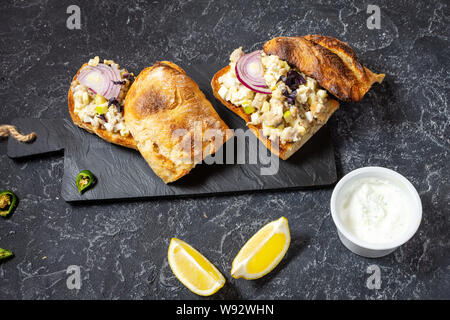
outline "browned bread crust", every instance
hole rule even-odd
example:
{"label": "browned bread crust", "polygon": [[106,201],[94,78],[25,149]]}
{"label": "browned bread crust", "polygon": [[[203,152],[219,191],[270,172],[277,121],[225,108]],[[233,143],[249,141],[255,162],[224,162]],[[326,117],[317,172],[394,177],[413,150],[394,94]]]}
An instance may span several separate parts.
{"label": "browned bread crust", "polygon": [[[322,124],[317,123],[317,124],[309,129],[299,142],[294,142],[275,144],[269,139],[262,134],[262,125],[256,125],[248,124],[249,129],[255,134],[257,138],[261,140],[266,147],[274,154],[285,160],[287,159],[298,150],[318,131],[340,105],[336,100],[330,99],[328,100],[329,110]],[[236,106],[230,102],[223,99],[218,93],[220,87],[219,78],[230,70],[230,66],[226,66],[215,74],[212,79],[211,84],[214,95],[221,103],[240,117],[247,123],[252,121],[250,115],[245,113],[242,107]]]}
{"label": "browned bread crust", "polygon": [[[226,141],[232,137],[232,133],[227,126],[220,118],[218,114],[194,81],[177,65],[168,61],[158,62],[142,71],[130,88],[125,99],[125,122],[137,142],[138,149],[152,169],[165,183],[173,182],[187,174],[207,155],[215,153]],[[208,129],[221,132],[222,137],[207,137]],[[196,148],[194,141],[197,137],[200,148]],[[177,132],[184,132],[180,136]]]}
{"label": "browned bread crust", "polygon": [[[69,112],[71,117],[74,124],[88,131],[89,132],[97,135],[101,138],[109,142],[130,148],[137,149],[136,143],[133,138],[131,134],[125,138],[118,133],[113,133],[101,128],[102,127],[94,128],[91,124],[83,122],[74,111],[74,103],[73,94],[70,87],[69,89],[68,96],[68,102]],[[74,77],[72,81],[76,80],[77,77],[83,67],[87,65],[86,62],[78,71]]]}
{"label": "browned bread crust", "polygon": [[375,82],[381,83],[384,78],[385,74],[375,74],[361,64],[360,61],[352,49],[345,43],[337,39],[331,37],[319,35],[309,35],[301,37],[277,37],[266,42],[263,47],[264,52],[268,54],[275,55],[293,65],[302,72],[318,81],[321,87],[327,90],[340,100],[356,102],[361,100],[365,94]]}

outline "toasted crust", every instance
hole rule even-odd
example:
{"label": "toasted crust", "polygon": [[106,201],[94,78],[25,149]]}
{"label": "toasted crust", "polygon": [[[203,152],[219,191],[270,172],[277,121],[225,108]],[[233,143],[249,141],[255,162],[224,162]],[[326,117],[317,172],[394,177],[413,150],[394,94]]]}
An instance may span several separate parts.
{"label": "toasted crust", "polygon": [[356,102],[361,100],[365,94],[375,82],[381,83],[384,78],[385,74],[375,74],[361,64],[358,58],[351,48],[345,43],[337,39],[331,37],[318,35],[308,35],[303,37],[277,37],[266,42],[263,47],[264,52],[268,54],[275,55],[293,65],[308,76],[314,78],[324,88],[340,100]]}
{"label": "toasted crust", "polygon": [[[206,98],[197,85],[179,66],[167,61],[157,62],[152,66],[145,69],[139,74],[129,90],[125,102],[125,122],[137,142],[138,149],[155,173],[166,183],[172,182],[182,177],[190,172],[192,168],[206,156],[215,152],[233,135],[227,126],[220,118],[211,104]],[[221,135],[207,136],[212,133],[218,133]]]}
{"label": "toasted crust", "polygon": [[[339,107],[339,103],[335,100],[329,98],[329,109],[324,119],[323,123],[318,123],[314,126],[310,127],[300,141],[294,142],[275,144],[269,139],[262,134],[262,125],[246,124],[249,128],[263,143],[272,153],[284,160],[288,159],[291,156],[303,146],[326,122],[329,118]],[[211,84],[214,95],[221,103],[240,117],[247,123],[252,121],[250,115],[245,113],[242,107],[236,106],[230,102],[223,99],[218,93],[221,86],[219,82],[219,78],[230,70],[230,66],[226,66],[215,74],[212,79]]]}
{"label": "toasted crust", "polygon": [[[88,131],[89,132],[97,135],[101,138],[109,142],[123,146],[129,148],[137,149],[136,143],[133,138],[131,134],[127,137],[123,137],[118,133],[113,133],[101,128],[94,128],[91,124],[83,122],[74,112],[74,103],[73,94],[71,88],[69,88],[68,97],[68,102],[69,112],[71,117],[74,124]],[[78,71],[74,77],[72,83],[76,79],[82,68],[88,64],[86,62]]]}

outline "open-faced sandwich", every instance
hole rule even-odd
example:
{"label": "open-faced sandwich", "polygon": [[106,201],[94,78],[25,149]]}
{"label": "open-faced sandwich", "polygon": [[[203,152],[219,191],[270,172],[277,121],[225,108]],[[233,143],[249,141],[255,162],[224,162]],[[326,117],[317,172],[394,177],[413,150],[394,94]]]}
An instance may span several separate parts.
{"label": "open-faced sandwich", "polygon": [[111,60],[106,60],[100,61],[98,56],[82,66],[74,77],[70,86],[68,97],[69,112],[73,121],[76,125],[89,131],[110,142],[127,147],[136,149],[136,144],[129,130],[126,128],[123,113],[123,107],[126,95],[130,86],[134,79],[134,75],[125,69],[121,69],[118,64]]}
{"label": "open-faced sandwich", "polygon": [[293,154],[328,121],[329,117],[338,109],[339,103],[328,94],[344,101],[360,101],[375,81],[381,83],[385,74],[375,74],[362,65],[352,49],[345,43],[334,38],[317,35],[309,35],[302,37],[277,37],[265,43],[263,49],[246,54],[239,48],[233,51],[230,57],[230,64],[216,73],[211,82],[214,94],[225,106],[245,120],[252,132],[275,154],[284,160]]}
{"label": "open-faced sandwich", "polygon": [[207,156],[216,152],[232,135],[226,124],[222,121],[211,104],[193,80],[186,74],[184,70],[175,64],[167,61],[158,62],[142,71],[131,86],[126,96],[125,105],[125,123],[136,142],[137,148],[156,174],[166,183],[172,182],[187,174],[200,162]]}

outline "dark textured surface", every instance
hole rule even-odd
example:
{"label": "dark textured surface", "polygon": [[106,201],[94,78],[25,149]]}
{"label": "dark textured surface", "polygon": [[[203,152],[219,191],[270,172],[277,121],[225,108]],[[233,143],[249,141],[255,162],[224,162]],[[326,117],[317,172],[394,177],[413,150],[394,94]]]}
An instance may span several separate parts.
{"label": "dark textured surface", "polygon": [[[416,186],[423,203],[423,220],[419,231],[409,242],[387,257],[373,260],[362,258],[349,252],[340,243],[329,212],[329,200],[333,189],[263,193],[153,201],[131,201],[113,204],[69,205],[59,196],[63,173],[63,157],[55,156],[14,162],[6,156],[7,141],[0,143],[1,187],[13,189],[21,199],[18,209],[10,219],[0,221],[0,246],[13,250],[17,256],[0,265],[0,298],[78,299],[99,298],[163,299],[198,298],[181,285],[171,272],[166,259],[166,251],[170,238],[176,236],[192,244],[214,262],[227,278],[227,285],[212,298],[363,299],[384,299],[450,298],[449,259],[449,83],[449,1],[435,1],[325,1],[321,3],[306,1],[271,1],[264,5],[249,2],[201,1],[160,2],[130,1],[114,4],[110,1],[76,2],[82,9],[82,29],[73,31],[65,28],[67,1],[2,1],[0,5],[0,47],[2,66],[0,73],[0,122],[6,123],[15,118],[68,118],[65,102],[70,79],[81,64],[94,55],[108,56],[136,71],[155,60],[165,58],[181,64],[192,64],[225,62],[233,49],[241,45],[247,50],[259,49],[263,42],[275,36],[314,33],[331,35],[349,43],[370,69],[387,74],[385,82],[371,90],[360,104],[343,103],[329,123],[340,176],[362,166],[379,165],[394,169],[407,177]],[[229,275],[232,260],[241,246],[259,227],[283,214],[289,219],[293,241],[286,257],[273,273],[257,281],[234,280]],[[80,265],[83,282],[80,290],[67,290],[66,270],[69,265]],[[367,4],[378,4],[381,9],[381,30],[367,30]],[[381,270],[381,289],[373,290],[366,288],[367,266],[377,264]]]}
{"label": "dark textured surface", "polygon": [[[266,147],[260,142],[256,145],[242,138],[234,137],[213,157],[224,164],[207,165],[214,159],[206,159],[206,164],[200,164],[188,175],[177,181],[168,185],[156,176],[137,151],[110,144],[72,124],[71,120],[27,119],[13,119],[12,123],[23,132],[36,132],[38,138],[32,143],[25,144],[9,138],[8,157],[16,158],[58,151],[64,148],[64,172],[61,189],[62,199],[72,202],[137,198],[186,196],[282,189],[294,189],[334,185],[337,179],[335,160],[328,129],[324,128],[308,141],[302,148],[286,161],[280,160],[274,156],[268,157]],[[213,104],[220,116],[230,128],[246,130],[245,122],[220,104],[213,96],[210,86],[210,81],[214,73],[222,67],[218,65],[197,65],[185,67],[186,72],[192,77]],[[74,183],[74,179],[80,171],[88,168],[98,179],[95,188],[80,195]],[[247,159],[246,163],[238,163],[238,151]],[[263,174],[271,168],[277,174]],[[250,155],[256,155],[255,161],[250,163]],[[233,155],[229,156],[231,149],[235,150]],[[256,137],[249,132],[256,142]]]}

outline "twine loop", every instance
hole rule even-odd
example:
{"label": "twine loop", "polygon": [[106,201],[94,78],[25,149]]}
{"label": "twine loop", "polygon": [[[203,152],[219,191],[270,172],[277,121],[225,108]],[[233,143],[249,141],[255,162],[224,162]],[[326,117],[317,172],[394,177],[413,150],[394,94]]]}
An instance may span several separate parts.
{"label": "twine loop", "polygon": [[36,133],[33,132],[29,134],[25,135],[21,134],[14,125],[0,125],[0,137],[6,137],[11,136],[15,139],[21,142],[32,142],[36,137]]}

